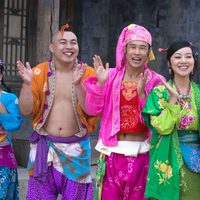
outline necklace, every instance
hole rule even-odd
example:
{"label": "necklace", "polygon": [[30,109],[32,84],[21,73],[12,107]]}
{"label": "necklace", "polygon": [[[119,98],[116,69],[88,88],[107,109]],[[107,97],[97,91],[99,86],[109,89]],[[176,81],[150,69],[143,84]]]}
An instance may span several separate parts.
{"label": "necklace", "polygon": [[191,84],[190,82],[186,93],[187,94],[181,94],[179,89],[176,83],[175,82],[174,80],[174,84],[177,90],[178,94],[178,98],[177,98],[179,102],[185,101],[190,102],[190,94],[191,88]]}

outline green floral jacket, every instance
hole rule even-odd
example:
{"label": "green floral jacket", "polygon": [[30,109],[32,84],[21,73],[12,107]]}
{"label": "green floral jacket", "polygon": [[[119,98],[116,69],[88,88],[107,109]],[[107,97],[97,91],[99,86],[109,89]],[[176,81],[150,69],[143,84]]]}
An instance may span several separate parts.
{"label": "green floral jacket", "polygon": [[[149,95],[145,106],[142,112],[143,117],[146,123],[151,130],[152,134],[150,152],[150,158],[148,178],[146,188],[145,197],[162,200],[179,200],[180,192],[180,186],[185,186],[184,179],[180,178],[185,176],[182,167],[184,165],[180,148],[177,131],[177,120],[181,125],[180,120],[181,119],[180,115],[187,115],[187,109],[182,109],[179,104],[167,104],[170,96],[166,88],[162,85],[154,88]],[[191,130],[192,127],[197,130],[199,130],[200,103],[200,86],[193,82],[192,83],[192,90],[193,108],[194,106],[197,113],[197,119],[192,121],[191,119],[191,124],[187,124],[187,128]],[[171,80],[169,82],[172,86],[172,82]],[[162,116],[166,115],[167,117]],[[161,125],[158,123],[162,123]]]}

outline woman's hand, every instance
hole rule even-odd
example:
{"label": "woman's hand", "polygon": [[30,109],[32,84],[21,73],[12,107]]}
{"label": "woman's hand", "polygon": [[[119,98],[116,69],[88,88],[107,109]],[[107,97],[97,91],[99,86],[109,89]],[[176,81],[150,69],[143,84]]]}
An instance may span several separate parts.
{"label": "woman's hand", "polygon": [[104,67],[102,62],[100,56],[94,55],[93,59],[93,63],[96,74],[98,80],[98,84],[100,85],[104,85],[109,76],[109,65],[110,64],[106,63],[105,67]]}
{"label": "woman's hand", "polygon": [[26,62],[26,67],[19,59],[17,62],[17,66],[19,74],[25,84],[30,85],[31,85],[33,78],[33,72],[29,63],[30,62]]}
{"label": "woman's hand", "polygon": [[165,86],[169,93],[171,98],[170,97],[169,103],[174,104],[177,102],[178,94],[178,92],[174,89],[160,76],[160,78],[164,86]]}

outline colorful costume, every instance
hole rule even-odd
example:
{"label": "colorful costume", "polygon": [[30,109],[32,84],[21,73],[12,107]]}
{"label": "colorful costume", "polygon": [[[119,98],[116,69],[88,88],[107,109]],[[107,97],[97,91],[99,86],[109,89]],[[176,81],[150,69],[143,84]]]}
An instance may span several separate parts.
{"label": "colorful costume", "polygon": [[[141,111],[145,103],[146,99],[140,99],[137,90],[137,83],[131,82],[123,83],[123,79],[126,67],[126,61],[124,58],[124,54],[127,43],[133,40],[141,40],[151,44],[151,37],[149,32],[141,26],[135,25],[130,25],[123,30],[119,38],[116,52],[116,68],[110,70],[108,79],[102,87],[97,84],[97,78],[88,78],[84,84],[87,92],[86,97],[86,109],[88,113],[95,116],[97,115],[101,115],[100,129],[99,134],[99,140],[97,144],[96,149],[102,153],[106,154],[105,158],[106,162],[106,167],[102,191],[102,199],[117,199],[121,198],[128,199],[140,200],[144,199],[144,194],[146,179],[148,168],[148,142],[126,141],[117,141],[117,134],[122,130],[129,134],[133,134],[139,132],[147,131],[147,130],[141,116]],[[147,96],[153,87],[161,83],[159,75],[153,71],[149,70],[147,65],[145,65],[143,70],[147,72],[147,78],[145,91]],[[97,181],[102,178],[97,177]]]}
{"label": "colorful costume", "polygon": [[[153,89],[149,96],[143,111],[143,117],[153,133],[152,135],[150,153],[150,161],[148,179],[145,193],[147,198],[166,200],[169,199],[171,200],[188,199],[194,200],[199,198],[200,192],[199,188],[200,184],[199,177],[200,179],[200,143],[199,132],[200,128],[199,124],[200,108],[200,86],[191,81],[191,98],[189,102],[173,104],[167,102],[170,98],[168,90],[164,86],[160,86]],[[170,80],[169,83],[174,89],[175,87]]]}
{"label": "colorful costume", "polygon": [[15,131],[20,128],[21,125],[23,120],[22,121],[22,117],[20,114],[18,103],[18,98],[13,94],[2,91],[1,90],[1,94],[0,101],[7,111],[7,113],[3,114],[1,112],[0,117],[0,199],[5,200],[18,200],[19,198],[19,188],[17,170],[17,163],[14,154],[12,146],[11,137],[7,134],[11,131]]}
{"label": "colorful costume", "polygon": [[[92,199],[92,190],[90,170],[90,145],[88,133],[96,128],[96,124],[97,118],[87,116],[81,109],[76,97],[74,85],[72,80],[72,101],[76,118],[79,126],[80,132],[74,134],[74,136],[62,138],[50,135],[42,128],[50,112],[55,94],[55,89],[56,85],[55,78],[56,72],[52,61],[48,62],[44,62],[33,68],[34,76],[32,84],[32,91],[34,102],[33,110],[31,114],[33,117],[33,125],[34,131],[30,137],[31,147],[28,168],[30,177],[29,182],[29,187],[27,197],[29,199],[47,199],[56,198],[59,192],[62,194],[64,199],[82,199]],[[83,77],[82,82],[89,76],[94,76],[95,74],[93,68],[87,67]],[[32,189],[37,189],[33,196]],[[73,195],[70,190],[70,189],[74,190]],[[49,188],[54,188],[54,190],[50,190]],[[54,184],[57,184],[56,189]]]}

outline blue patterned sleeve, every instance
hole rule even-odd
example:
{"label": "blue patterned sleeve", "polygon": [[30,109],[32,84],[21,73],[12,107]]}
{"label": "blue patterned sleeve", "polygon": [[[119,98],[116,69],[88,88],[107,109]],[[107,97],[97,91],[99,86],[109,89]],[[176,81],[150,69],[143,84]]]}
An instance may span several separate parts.
{"label": "blue patterned sleeve", "polygon": [[1,102],[7,111],[7,113],[1,113],[0,116],[0,123],[4,130],[11,131],[15,131],[19,129],[23,121],[22,114],[21,116],[18,103],[18,99],[14,94],[10,94],[6,93],[5,95],[2,95]]}

